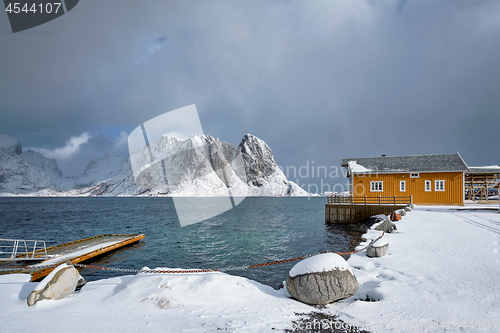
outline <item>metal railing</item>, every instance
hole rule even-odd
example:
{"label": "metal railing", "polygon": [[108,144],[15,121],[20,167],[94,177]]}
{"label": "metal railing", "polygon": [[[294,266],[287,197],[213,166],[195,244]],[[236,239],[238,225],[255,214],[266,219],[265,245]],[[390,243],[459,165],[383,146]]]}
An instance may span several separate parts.
{"label": "metal railing", "polygon": [[14,261],[37,260],[45,260],[50,258],[47,253],[45,241],[35,240],[27,240],[5,239],[0,239],[0,261]]}
{"label": "metal railing", "polygon": [[349,196],[328,196],[328,204],[340,204],[373,205],[403,205],[412,204],[412,196],[381,196],[375,197],[361,196],[357,197]]}

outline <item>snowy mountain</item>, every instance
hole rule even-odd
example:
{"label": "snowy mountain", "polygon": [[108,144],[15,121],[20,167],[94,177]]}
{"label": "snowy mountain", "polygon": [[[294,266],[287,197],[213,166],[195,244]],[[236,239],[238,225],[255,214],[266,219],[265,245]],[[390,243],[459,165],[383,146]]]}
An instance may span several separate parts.
{"label": "snowy mountain", "polygon": [[96,184],[100,182],[111,178],[117,175],[123,162],[123,158],[116,155],[106,155],[99,158],[95,158],[90,161],[88,165],[84,171],[76,180],[74,184],[74,189],[79,189],[89,187]]}
{"label": "snowy mountain", "polygon": [[25,194],[36,192],[41,190],[48,189],[59,191],[63,189],[54,179],[63,177],[54,159],[47,159],[40,154],[31,151],[23,152],[21,144],[16,140],[7,135],[0,134],[0,193]]}
{"label": "snowy mountain", "polygon": [[[160,162],[154,163],[149,163],[149,151],[142,151],[132,155],[132,164],[130,156],[123,160],[119,171],[116,176],[90,187],[67,192],[63,195],[135,196],[139,195],[154,196],[162,195],[171,196],[223,196],[229,193],[234,196],[277,196],[281,195],[306,196],[307,192],[294,183],[288,180],[276,163],[273,153],[267,144],[253,135],[246,134],[238,147],[207,135],[203,136],[192,136],[186,140],[180,140],[174,137],[164,136],[150,145],[152,155],[163,159],[164,173]],[[138,183],[142,186],[137,185],[134,176],[134,169],[138,169],[142,172],[137,175]],[[165,174],[167,179],[165,183]]]}
{"label": "snowy mountain", "polygon": [[277,164],[270,148],[265,142],[250,134],[246,134],[239,145],[239,149],[243,157],[245,164],[247,183],[249,186],[249,194],[255,196],[270,196],[279,195],[304,196],[309,194],[293,182],[288,180]]}
{"label": "snowy mountain", "polygon": [[[131,156],[121,159],[117,156],[105,156],[91,161],[85,170],[74,183],[73,189],[62,192],[58,192],[64,188],[55,182],[46,183],[58,174],[57,164],[32,152],[25,158],[34,164],[42,179],[49,178],[43,183],[45,187],[38,186],[32,188],[33,195],[70,196],[184,196],[188,197],[209,196],[249,196],[304,196],[308,193],[294,183],[289,181],[277,165],[270,147],[263,141],[252,135],[246,134],[238,147],[210,136],[192,136],[184,141],[170,136],[163,136],[158,140],[151,143],[149,149],[144,149],[133,152]],[[22,191],[7,191],[0,187],[0,192],[21,193],[30,193],[27,188]],[[0,174],[2,174],[3,162],[0,162]]]}
{"label": "snowy mountain", "polygon": [[74,184],[74,179],[68,177],[64,177],[55,159],[53,158],[46,158],[41,154],[32,150],[27,150],[22,152],[20,156],[23,160],[27,162],[40,171],[46,174],[57,186],[61,190],[68,190],[73,188]]}

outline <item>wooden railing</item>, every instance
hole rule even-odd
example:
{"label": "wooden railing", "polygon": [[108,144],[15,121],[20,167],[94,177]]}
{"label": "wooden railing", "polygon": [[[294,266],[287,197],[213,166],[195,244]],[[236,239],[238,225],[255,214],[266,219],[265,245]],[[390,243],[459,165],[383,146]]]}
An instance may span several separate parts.
{"label": "wooden railing", "polygon": [[328,204],[348,204],[371,205],[391,205],[389,204],[398,205],[406,205],[412,203],[412,196],[388,196],[383,197],[381,196],[375,197],[371,197],[363,196],[365,197],[342,196],[328,196]]}

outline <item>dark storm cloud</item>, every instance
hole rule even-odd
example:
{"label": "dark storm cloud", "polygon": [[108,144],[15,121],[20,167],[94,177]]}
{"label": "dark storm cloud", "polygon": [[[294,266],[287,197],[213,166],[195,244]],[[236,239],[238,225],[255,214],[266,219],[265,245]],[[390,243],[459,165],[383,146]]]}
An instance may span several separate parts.
{"label": "dark storm cloud", "polygon": [[[1,105],[0,129],[28,145],[52,150],[63,147],[68,140],[96,128],[128,132],[150,118],[185,105],[196,104],[205,133],[237,143],[246,132],[259,136],[271,146],[280,165],[301,165],[313,160],[318,165],[338,165],[340,157],[460,152],[468,164],[500,164],[497,129],[500,122],[500,55],[499,2],[493,1],[367,1],[185,1],[83,2],[68,14],[36,29],[48,32],[41,34],[0,34]],[[73,159],[89,158],[78,150]]]}
{"label": "dark storm cloud", "polygon": [[122,132],[119,137],[108,136],[98,133],[91,134],[84,131],[80,136],[71,138],[65,142],[64,146],[53,149],[48,149],[37,147],[25,147],[24,149],[31,149],[36,151],[49,158],[55,158],[63,174],[70,176],[77,176],[83,172],[92,158],[103,156],[107,154],[116,155],[124,157],[128,154],[127,137],[127,133]]}

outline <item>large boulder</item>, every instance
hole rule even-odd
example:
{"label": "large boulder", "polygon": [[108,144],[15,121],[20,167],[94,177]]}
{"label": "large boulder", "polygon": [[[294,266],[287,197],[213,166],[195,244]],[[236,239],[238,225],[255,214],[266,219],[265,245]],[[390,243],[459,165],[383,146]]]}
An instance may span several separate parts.
{"label": "large boulder", "polygon": [[70,265],[65,264],[61,264],[52,271],[49,275],[45,277],[29,295],[27,299],[28,306],[34,305],[37,301],[45,299],[54,299],[56,300],[61,299],[75,292],[77,286],[81,277],[77,269]]}
{"label": "large boulder", "polygon": [[315,305],[326,304],[353,296],[358,290],[358,282],[349,264],[341,256],[331,253],[318,255],[302,260],[291,269],[286,280],[286,287],[289,294],[294,298],[302,302]]}
{"label": "large boulder", "polygon": [[383,256],[387,253],[389,246],[387,242],[382,239],[380,239],[367,248],[366,253],[367,257],[379,257]]}
{"label": "large boulder", "polygon": [[398,230],[397,229],[396,225],[387,219],[375,227],[375,230],[380,231],[384,231],[390,233],[394,230]]}

